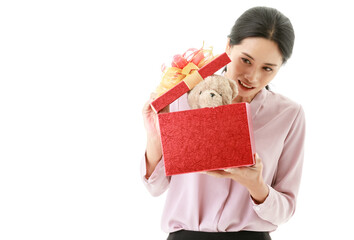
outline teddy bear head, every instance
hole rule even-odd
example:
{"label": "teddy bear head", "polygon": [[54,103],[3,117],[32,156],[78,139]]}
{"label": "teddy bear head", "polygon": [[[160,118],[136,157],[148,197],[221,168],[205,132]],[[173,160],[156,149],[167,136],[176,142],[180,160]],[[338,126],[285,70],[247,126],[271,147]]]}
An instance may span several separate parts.
{"label": "teddy bear head", "polygon": [[215,107],[223,105],[231,104],[233,99],[237,96],[238,92],[237,86],[235,82],[224,77],[219,75],[213,75],[206,78],[195,86],[188,94],[188,102],[191,108],[194,109],[208,107]]}

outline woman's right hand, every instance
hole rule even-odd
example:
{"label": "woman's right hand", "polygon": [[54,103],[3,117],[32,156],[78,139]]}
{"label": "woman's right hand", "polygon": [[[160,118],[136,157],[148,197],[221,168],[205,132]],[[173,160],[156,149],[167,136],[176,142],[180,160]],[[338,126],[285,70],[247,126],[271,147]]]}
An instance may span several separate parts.
{"label": "woman's right hand", "polygon": [[151,93],[150,98],[145,104],[142,111],[144,122],[145,129],[148,136],[154,137],[159,136],[159,132],[158,119],[157,115],[153,110],[150,104],[156,98],[156,94],[155,93]]}
{"label": "woman's right hand", "polygon": [[[161,159],[162,155],[162,150],[160,134],[159,126],[158,121],[158,114],[154,112],[150,104],[157,96],[155,93],[152,93],[149,100],[145,104],[142,111],[144,123],[147,135],[146,158],[146,170],[147,168],[146,176],[147,180],[154,170],[156,166]],[[161,111],[162,112],[169,112],[169,105]]]}

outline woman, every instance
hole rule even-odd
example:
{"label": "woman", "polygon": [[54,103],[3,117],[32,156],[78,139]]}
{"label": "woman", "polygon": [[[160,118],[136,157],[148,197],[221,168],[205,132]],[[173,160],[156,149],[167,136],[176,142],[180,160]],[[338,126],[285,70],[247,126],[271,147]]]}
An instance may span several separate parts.
{"label": "woman", "polygon": [[[300,105],[281,95],[268,90],[268,85],[291,55],[294,42],[294,33],[291,23],[288,18],[275,9],[263,7],[257,7],[248,10],[239,17],[232,29],[227,42],[226,51],[231,60],[225,69],[225,76],[238,84],[239,94],[233,102],[249,102],[251,107],[254,134],[257,153],[255,157],[256,162],[253,166],[214,171],[210,171],[205,174],[199,173],[183,174],[170,177],[166,177],[164,173],[164,166],[156,115],[149,106],[150,101],[143,107],[143,114],[145,126],[147,133],[147,144],[145,156],[142,163],[142,175],[144,183],[153,196],[157,196],[169,188],[162,220],[162,226],[163,230],[170,233],[168,239],[270,239],[269,232],[274,231],[278,225],[287,221],[294,214],[302,170],[305,127],[304,113]],[[177,111],[189,109],[185,94],[170,106],[170,111]]]}

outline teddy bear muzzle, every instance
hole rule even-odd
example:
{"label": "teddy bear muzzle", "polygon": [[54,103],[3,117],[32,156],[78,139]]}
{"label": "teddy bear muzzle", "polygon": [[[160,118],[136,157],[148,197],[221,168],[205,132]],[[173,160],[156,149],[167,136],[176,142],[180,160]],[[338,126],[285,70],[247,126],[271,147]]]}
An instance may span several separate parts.
{"label": "teddy bear muzzle", "polygon": [[200,94],[199,101],[199,106],[202,107],[216,107],[222,105],[223,105],[223,100],[221,95],[214,91],[206,90],[208,91],[204,91]]}

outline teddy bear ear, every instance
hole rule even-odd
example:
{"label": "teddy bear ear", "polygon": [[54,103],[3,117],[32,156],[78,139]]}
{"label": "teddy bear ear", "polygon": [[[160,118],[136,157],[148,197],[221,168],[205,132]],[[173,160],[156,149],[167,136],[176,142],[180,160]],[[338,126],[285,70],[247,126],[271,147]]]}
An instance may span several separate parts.
{"label": "teddy bear ear", "polygon": [[238,94],[238,88],[235,82],[235,81],[228,79],[229,83],[233,93],[232,94],[232,99],[234,99]]}

